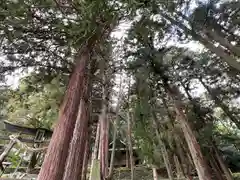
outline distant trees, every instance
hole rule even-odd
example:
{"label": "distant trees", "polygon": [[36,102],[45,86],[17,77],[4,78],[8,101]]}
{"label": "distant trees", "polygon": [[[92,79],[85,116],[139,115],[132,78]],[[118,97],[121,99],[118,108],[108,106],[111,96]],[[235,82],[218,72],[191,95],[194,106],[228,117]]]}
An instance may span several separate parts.
{"label": "distant trees", "polygon": [[[239,97],[239,76],[240,66],[238,60],[240,56],[239,15],[239,2],[227,1],[220,3],[213,1],[207,3],[197,4],[195,9],[192,5],[193,1],[178,1],[168,2],[157,0],[150,2],[135,1],[131,2],[122,0],[114,2],[110,1],[59,2],[49,1],[5,1],[0,4],[1,12],[0,18],[1,50],[2,57],[0,71],[1,78],[17,70],[25,72],[32,71],[19,81],[19,87],[15,90],[6,88],[1,91],[7,96],[1,96],[1,105],[6,107],[6,111],[1,112],[11,120],[33,126],[51,128],[54,123],[54,132],[39,176],[39,180],[85,179],[88,149],[93,145],[98,121],[100,125],[99,139],[100,143],[96,147],[100,159],[101,179],[111,178],[112,170],[108,173],[109,159],[108,150],[111,122],[119,118],[118,127],[112,135],[121,134],[120,138],[127,143],[131,154],[133,146],[139,147],[139,153],[148,164],[152,164],[155,174],[161,166],[166,167],[170,179],[174,178],[177,172],[182,176],[191,179],[196,169],[200,180],[213,179],[223,180],[224,176],[229,180],[233,179],[221,155],[221,146],[229,143],[237,148],[236,141],[225,140],[230,137],[219,132],[220,124],[227,124],[226,129],[232,132],[240,127],[239,118],[239,109],[236,102]],[[120,20],[129,20],[131,24],[120,47],[110,38],[111,33],[117,26]],[[184,43],[193,40],[202,44],[206,48],[201,52],[194,52],[186,49],[168,45],[170,40]],[[126,75],[125,87],[121,87],[122,94],[115,115],[113,111],[116,87],[118,83],[117,77],[118,73]],[[194,94],[197,85],[198,94]],[[134,172],[132,163],[132,178]],[[114,56],[117,51],[119,57]],[[114,160],[114,154],[110,165]],[[238,137],[236,133],[232,136]]]}

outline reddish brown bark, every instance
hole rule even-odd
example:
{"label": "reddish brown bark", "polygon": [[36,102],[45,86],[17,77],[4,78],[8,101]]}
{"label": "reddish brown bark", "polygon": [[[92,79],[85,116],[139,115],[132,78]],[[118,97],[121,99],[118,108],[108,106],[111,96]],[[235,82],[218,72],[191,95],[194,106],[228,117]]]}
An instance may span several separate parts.
{"label": "reddish brown bark", "polygon": [[212,172],[214,179],[219,180],[225,180],[224,176],[223,178],[223,173],[222,173],[220,168],[219,167],[218,163],[216,161],[214,155],[211,155],[210,159],[209,157],[209,162],[212,168]]}
{"label": "reddish brown bark", "polygon": [[46,155],[39,175],[37,180],[61,180],[63,177],[66,159],[67,159],[69,146],[73,133],[74,128],[80,101],[82,87],[85,75],[86,68],[86,64],[89,58],[89,52],[87,48],[82,50],[81,55],[78,60],[78,62],[72,75],[71,75],[67,90],[64,99],[63,103],[60,110],[58,123],[54,130],[54,132],[49,145],[48,150]]}
{"label": "reddish brown bark", "polygon": [[215,145],[214,145],[213,149],[214,149],[215,154],[214,154],[216,158],[217,162],[218,160],[219,165],[221,168],[223,172],[224,173],[227,180],[231,180],[233,179],[232,175],[230,171],[227,167],[222,157],[219,152],[219,151]]}
{"label": "reddish brown bark", "polygon": [[87,67],[87,62],[85,65],[85,75],[83,78],[82,90],[82,94],[79,107],[78,115],[74,130],[73,135],[70,146],[64,174],[63,180],[81,180],[82,171],[83,165],[86,142],[88,139],[88,124],[90,115],[89,112],[89,75],[86,71]]}
{"label": "reddish brown bark", "polygon": [[164,86],[169,96],[173,99],[177,115],[178,115],[178,119],[185,137],[189,149],[197,171],[199,178],[199,180],[212,180],[211,175],[209,171],[209,168],[202,154],[200,147],[192,130],[189,124],[188,123],[187,116],[184,114],[183,109],[184,111],[184,107],[182,104],[180,98],[179,100],[180,94],[178,91],[177,87],[171,88],[169,84],[166,82],[168,82],[167,79],[163,79],[164,83]]}
{"label": "reddish brown bark", "polygon": [[100,118],[100,144],[99,148],[100,158],[101,179],[105,179],[108,175],[108,150],[109,145],[108,141],[109,131],[109,120],[107,116],[107,112],[108,104],[107,99],[108,93],[106,85],[106,75],[104,71],[105,71],[105,61],[102,61],[101,64],[100,70],[102,71],[103,77],[102,97],[102,106]]}
{"label": "reddish brown bark", "polygon": [[86,133],[88,123],[88,119],[89,115],[88,112],[87,103],[82,100],[80,104],[79,115],[75,126],[74,133],[70,146],[68,158],[67,159],[65,171],[63,180],[70,180],[68,179],[75,180],[81,180],[81,176],[83,164],[85,147],[85,142],[87,139],[87,131]]}

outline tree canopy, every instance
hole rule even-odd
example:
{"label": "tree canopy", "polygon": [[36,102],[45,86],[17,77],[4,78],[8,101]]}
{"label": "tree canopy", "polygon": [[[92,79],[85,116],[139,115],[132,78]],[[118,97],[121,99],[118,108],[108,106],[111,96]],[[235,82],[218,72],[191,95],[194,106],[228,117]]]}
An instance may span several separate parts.
{"label": "tree canopy", "polygon": [[[75,119],[69,130],[75,138],[73,130],[80,133],[82,138],[90,138],[90,147],[93,147],[98,121],[101,123],[100,140],[106,144],[117,134],[117,140],[125,142],[130,148],[137,147],[141,160],[157,168],[165,167],[170,180],[182,169],[183,176],[190,176],[196,170],[200,179],[209,179],[210,175],[216,179],[223,180],[222,174],[230,180],[229,172],[224,163],[233,171],[239,171],[240,166],[237,161],[240,157],[239,146],[240,111],[239,107],[240,57],[240,2],[231,0],[223,1],[210,0],[206,1],[185,0],[167,1],[158,0],[148,1],[139,0],[131,1],[121,0],[107,1],[50,1],[8,0],[0,3],[1,64],[0,71],[1,80],[18,71],[27,74],[20,80],[17,88],[2,86],[0,95],[1,117],[15,123],[33,127],[52,129],[63,127],[59,125],[57,120],[66,117],[60,113],[70,112]],[[107,176],[108,170],[104,170],[108,160],[108,146],[99,144],[102,176]],[[121,39],[111,36],[112,32],[119,31],[124,24],[129,24]],[[75,129],[85,126],[91,132],[89,136],[85,136]],[[201,50],[195,51],[185,45],[193,41],[198,46],[202,46]],[[81,127],[77,125],[78,119],[88,119],[85,124],[79,120]],[[76,107],[72,112],[65,110],[70,106]],[[67,171],[59,179],[70,177]],[[75,114],[79,111],[85,115],[80,118]],[[193,158],[199,155],[201,162]],[[72,142],[67,147],[74,149]],[[68,167],[74,166],[66,160]],[[79,102],[74,102],[75,98],[79,98]],[[73,157],[70,152],[69,159]]]}

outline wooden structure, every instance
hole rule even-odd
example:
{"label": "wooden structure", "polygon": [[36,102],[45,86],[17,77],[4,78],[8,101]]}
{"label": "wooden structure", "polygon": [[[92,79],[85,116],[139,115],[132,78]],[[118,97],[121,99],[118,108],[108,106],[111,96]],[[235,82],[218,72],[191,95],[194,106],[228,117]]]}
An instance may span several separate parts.
{"label": "wooden structure", "polygon": [[46,138],[50,138],[51,137],[53,132],[50,130],[43,128],[32,128],[16,125],[7,121],[4,121],[5,129],[10,132],[17,133],[25,134],[27,135],[31,135],[36,137],[38,134],[38,136],[42,134],[42,136]]}
{"label": "wooden structure", "polygon": [[[118,141],[115,151],[115,155],[114,166],[115,168],[120,167],[130,167],[130,163],[129,154],[127,147],[125,143],[121,141]],[[140,163],[140,159],[137,153],[137,149],[135,146],[133,149],[133,156],[134,164],[137,165]],[[110,157],[112,150],[112,143],[110,143],[109,146],[109,163],[110,161]]]}
{"label": "wooden structure", "polygon": [[[42,144],[47,142],[46,140],[51,138],[53,132],[50,130],[43,128],[33,128],[16,125],[7,121],[4,121],[5,130],[8,132],[13,133],[21,134],[22,135],[32,136],[34,138],[23,138],[19,135],[18,138],[21,142],[28,143],[32,144],[33,148],[39,148]],[[3,162],[15,144],[16,142],[13,141],[9,138],[11,137],[4,136],[0,136],[0,139],[3,140],[10,140],[9,144],[6,146],[5,151],[3,147],[2,149],[0,162],[1,166]],[[33,171],[39,159],[39,157],[43,154],[39,152],[32,152],[31,157],[27,170],[27,172],[29,172]],[[0,147],[0,152],[1,150],[1,145]],[[3,166],[0,167],[4,168],[3,167]]]}
{"label": "wooden structure", "polygon": [[[31,128],[18,125],[16,125],[7,121],[4,121],[5,129],[7,131],[11,133],[17,133],[23,135],[32,136],[32,138],[26,138],[19,136],[18,139],[22,142],[26,143],[31,144],[36,148],[40,147],[42,143],[43,144],[46,143],[46,140],[51,138],[53,132],[50,130],[42,128]],[[126,145],[125,143],[121,141],[117,141],[116,145],[114,167],[130,167],[130,163],[128,150]],[[33,172],[36,165],[39,159],[39,157],[43,154],[39,153],[33,152],[28,166],[28,172]],[[134,164],[136,165],[140,163],[140,160],[137,153],[137,148],[133,148],[133,154]],[[110,143],[109,146],[109,163],[110,161],[110,156],[112,149],[112,143]],[[2,140],[9,140],[11,139],[9,137],[5,136],[0,136],[1,141]],[[11,142],[10,140],[11,147],[13,147]],[[2,152],[4,150],[3,146],[2,148]],[[1,145],[0,147],[0,152],[1,150]]]}

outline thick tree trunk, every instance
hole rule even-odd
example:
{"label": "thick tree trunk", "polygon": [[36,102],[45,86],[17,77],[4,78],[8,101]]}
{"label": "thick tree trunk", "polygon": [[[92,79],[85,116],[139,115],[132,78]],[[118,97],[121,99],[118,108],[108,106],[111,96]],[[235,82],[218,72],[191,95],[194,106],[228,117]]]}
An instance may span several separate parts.
{"label": "thick tree trunk", "polygon": [[108,164],[109,144],[109,120],[107,112],[108,112],[108,97],[109,91],[107,86],[108,84],[106,67],[107,63],[104,59],[100,63],[100,70],[102,77],[102,105],[100,119],[99,118],[100,126],[100,145],[99,149],[100,155],[100,161],[101,175],[101,179],[103,179],[107,178],[108,174]]}
{"label": "thick tree trunk", "polygon": [[222,157],[219,152],[219,151],[215,145],[214,144],[214,148],[213,146],[214,150],[215,154],[214,154],[216,158],[216,159],[218,162],[221,168],[225,175],[226,179],[227,180],[233,180],[232,174],[231,173],[227,167]]}
{"label": "thick tree trunk", "polygon": [[81,177],[83,165],[84,156],[85,148],[86,141],[88,140],[88,124],[90,116],[89,107],[90,103],[89,102],[89,97],[90,87],[89,82],[90,72],[87,72],[88,64],[86,62],[85,68],[86,68],[84,76],[84,78],[81,90],[82,90],[81,98],[79,108],[77,119],[74,130],[72,139],[70,144],[68,157],[67,160],[64,175],[63,180],[81,180]]}
{"label": "thick tree trunk", "polygon": [[210,157],[209,156],[209,161],[213,171],[214,179],[219,180],[225,180],[225,178],[223,176],[221,169],[220,170],[217,162],[216,164],[215,158],[212,154],[210,159]]}
{"label": "thick tree trunk", "polygon": [[88,47],[83,47],[73,74],[71,75],[67,90],[65,95],[63,103],[60,110],[58,123],[54,130],[48,149],[47,153],[44,160],[41,170],[38,177],[38,180],[62,180],[64,172],[66,160],[68,156],[69,147],[70,143],[73,133],[79,107],[80,101],[82,94],[82,88],[85,80],[87,60],[88,62],[90,55]]}
{"label": "thick tree trunk", "polygon": [[107,105],[106,98],[102,98],[106,100],[103,100],[102,111],[100,119],[100,152],[100,160],[101,174],[101,178],[104,179],[107,177],[108,173],[108,149],[109,145],[108,141],[109,125],[109,120],[107,116]]}
{"label": "thick tree trunk", "polygon": [[[194,167],[194,164],[192,160],[191,156],[189,156],[189,149],[186,147],[187,148],[183,148],[186,146],[185,144],[181,138],[178,138],[182,136],[183,135],[179,135],[175,133],[174,134],[174,138],[176,146],[178,156],[177,158],[182,162],[180,163],[179,163],[181,167],[183,175],[188,179],[189,179],[192,167]],[[173,121],[173,117],[167,106],[167,103],[164,97],[162,98],[163,102],[163,105],[165,109],[167,112],[169,118],[172,123],[172,127],[174,127]],[[188,152],[184,152],[184,150],[186,151]],[[156,117],[155,115],[154,117]]]}
{"label": "thick tree trunk", "polygon": [[178,119],[185,137],[187,143],[193,160],[197,171],[198,172],[199,180],[212,180],[211,175],[209,171],[209,168],[202,154],[200,147],[192,130],[187,121],[187,116],[184,114],[183,109],[184,111],[184,107],[182,104],[180,98],[179,100],[180,95],[178,94],[180,94],[177,88],[178,87],[171,88],[169,84],[168,83],[168,78],[163,76],[162,76],[164,84],[164,87],[168,94],[174,102],[175,108],[176,108],[176,112],[178,116]]}
{"label": "thick tree trunk", "polygon": [[128,126],[127,133],[128,144],[129,156],[130,161],[131,173],[131,180],[134,180],[134,166],[135,162],[134,164],[133,154],[132,139],[132,131],[131,131],[132,129],[130,116],[130,112],[128,112],[127,115],[127,122]]}
{"label": "thick tree trunk", "polygon": [[199,80],[203,86],[207,91],[209,94],[211,98],[215,103],[218,106],[222,109],[224,113],[228,116],[231,121],[235,123],[238,128],[240,129],[240,120],[239,122],[238,118],[236,118],[226,105],[218,98],[216,94],[213,93],[211,89],[203,80],[199,78]]}
{"label": "thick tree trunk", "polygon": [[[214,174],[215,179],[222,180],[224,180],[225,179],[222,174],[221,169],[219,169],[219,167],[218,163],[215,162],[215,155],[214,157],[215,152],[212,152],[212,149],[208,147],[205,148],[208,148],[208,153],[209,151],[208,155],[209,155],[213,158],[208,159],[208,161],[212,167],[213,171],[213,176]],[[199,108],[198,104],[197,104],[194,102],[192,97],[189,92],[184,85],[185,84],[181,82],[182,86],[183,86],[188,97],[188,98],[193,106],[193,110],[196,115],[199,119],[203,125],[206,125],[205,120],[202,116]],[[214,145],[213,144],[211,139],[209,139],[209,144],[210,144]],[[195,130],[198,131],[198,130],[195,126]]]}
{"label": "thick tree trunk", "polygon": [[[213,159],[213,160],[210,159],[209,161],[212,167],[215,172],[215,174],[216,178],[220,180],[223,179],[223,180],[226,178],[222,177],[222,175],[221,170],[223,171],[225,175],[227,180],[232,180],[232,176],[228,169],[227,168],[224,163],[224,161],[221,161],[221,155],[220,157],[218,151],[216,147],[214,147],[214,152],[208,152],[212,153]],[[232,119],[232,118],[236,121],[235,117],[232,116],[232,114],[225,105],[221,103],[221,102],[216,96],[216,95],[212,93],[212,92],[206,84],[201,80],[200,81],[215,102],[217,104],[218,102],[218,105],[223,105],[221,106],[226,115],[230,114],[230,119]],[[194,111],[196,115],[200,118],[203,123],[204,121],[204,120],[201,116],[201,114],[199,114],[199,110],[196,104],[192,102],[193,99],[182,83],[183,87],[184,87],[185,91],[187,94],[189,99],[193,105],[194,107]],[[218,163],[212,161],[215,161],[216,158],[218,161]],[[219,165],[221,166],[221,169],[220,168],[219,170]],[[212,145],[214,146],[213,142]],[[216,98],[214,98],[215,96]]]}

